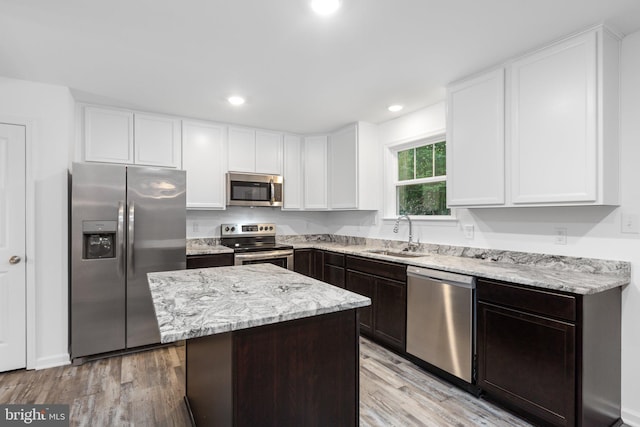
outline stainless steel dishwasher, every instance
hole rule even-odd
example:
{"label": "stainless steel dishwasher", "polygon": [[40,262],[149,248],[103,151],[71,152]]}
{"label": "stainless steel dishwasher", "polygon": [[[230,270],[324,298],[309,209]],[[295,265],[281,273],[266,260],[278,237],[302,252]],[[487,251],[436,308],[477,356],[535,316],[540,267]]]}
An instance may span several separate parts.
{"label": "stainless steel dishwasher", "polygon": [[417,267],[409,266],[407,270],[408,279],[407,310],[407,352],[469,383],[473,381],[473,359],[475,352],[475,330],[474,303],[476,282],[474,277]]}

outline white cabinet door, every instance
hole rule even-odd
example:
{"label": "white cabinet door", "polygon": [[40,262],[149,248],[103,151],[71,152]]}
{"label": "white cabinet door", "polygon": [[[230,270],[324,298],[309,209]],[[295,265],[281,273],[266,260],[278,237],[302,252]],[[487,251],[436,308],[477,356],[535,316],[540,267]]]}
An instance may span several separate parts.
{"label": "white cabinet door", "polygon": [[469,80],[448,87],[447,100],[448,104],[447,153],[447,190],[448,206],[501,205],[505,203],[504,122],[505,113],[504,106],[504,69],[500,68]]}
{"label": "white cabinet door", "polygon": [[255,172],[268,174],[281,175],[282,173],[283,151],[282,147],[283,141],[283,133],[256,130],[255,135]]}
{"label": "white cabinet door", "polygon": [[358,140],[357,127],[355,124],[347,127],[330,135],[329,140],[328,158],[329,172],[329,198],[330,208],[335,209],[356,209],[358,205]]}
{"label": "white cabinet door", "polygon": [[240,172],[255,172],[256,168],[255,157],[256,150],[255,145],[255,130],[244,128],[230,127],[228,131],[228,165],[229,171]]}
{"label": "white cabinet door", "polygon": [[304,207],[307,209],[325,209],[328,207],[327,200],[327,136],[312,136],[310,137],[305,137],[304,144]]}
{"label": "white cabinet door", "polygon": [[182,126],[183,154],[183,161],[182,166],[187,175],[187,209],[225,209],[225,203],[226,139],[226,126],[197,122],[183,121]]}
{"label": "white cabinet door", "polygon": [[283,169],[284,191],[284,202],[283,209],[303,209],[303,170],[302,159],[303,142],[301,136],[291,135],[284,135],[284,160]]}
{"label": "white cabinet door", "polygon": [[133,112],[86,106],[84,110],[84,160],[87,161],[134,164],[134,137]]}
{"label": "white cabinet door", "polygon": [[513,62],[511,80],[511,125],[512,203],[517,204],[572,202],[595,202],[597,194],[597,66],[596,33],[591,32],[570,39]]}
{"label": "white cabinet door", "polygon": [[160,116],[136,113],[134,116],[134,138],[135,154],[134,163],[141,165],[170,167],[179,168],[181,164],[181,124],[180,120]]}

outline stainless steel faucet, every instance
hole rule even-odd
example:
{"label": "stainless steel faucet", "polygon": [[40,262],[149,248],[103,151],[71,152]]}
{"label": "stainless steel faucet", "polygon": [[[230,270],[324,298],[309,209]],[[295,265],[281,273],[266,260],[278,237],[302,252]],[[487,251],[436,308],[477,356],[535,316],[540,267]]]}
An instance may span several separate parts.
{"label": "stainless steel faucet", "polygon": [[404,250],[411,250],[411,251],[415,250],[419,246],[418,242],[414,243],[413,241],[412,226],[412,222],[409,216],[407,215],[400,215],[396,220],[393,230],[394,233],[398,233],[399,229],[399,224],[401,219],[406,218],[409,223],[409,228],[408,245],[406,249]]}

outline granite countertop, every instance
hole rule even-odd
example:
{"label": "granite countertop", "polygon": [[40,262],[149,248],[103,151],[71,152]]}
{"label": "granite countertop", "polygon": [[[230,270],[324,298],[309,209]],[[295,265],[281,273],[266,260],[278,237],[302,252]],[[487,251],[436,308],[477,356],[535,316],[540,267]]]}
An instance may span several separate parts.
{"label": "granite countertop", "polygon": [[263,325],[367,306],[371,304],[371,299],[270,264],[253,264],[240,266],[148,273],[148,279],[160,331],[161,343],[166,343]]}
{"label": "granite countertop", "polygon": [[213,254],[234,253],[233,249],[222,245],[216,244],[211,245],[209,244],[192,244],[187,247],[186,252],[187,256],[196,255],[208,255]]}
{"label": "granite countertop", "polygon": [[[498,280],[541,288],[586,295],[600,292],[630,284],[630,262],[584,258],[577,258],[544,254],[422,244],[416,253],[423,256],[406,258],[374,253],[370,251],[387,249],[391,252],[400,252],[405,242],[327,235],[313,236],[279,236],[282,243],[290,243],[295,249],[313,248],[409,265],[459,273],[484,278]],[[214,239],[194,239],[189,242],[187,253],[211,254],[228,252],[232,250],[221,245]]]}
{"label": "granite countertop", "polygon": [[557,269],[553,268],[553,257],[545,256],[545,266],[501,262],[488,259],[480,259],[431,253],[416,253],[424,256],[406,258],[402,258],[389,255],[377,254],[369,251],[384,249],[365,245],[346,245],[338,243],[322,242],[305,242],[301,243],[293,243],[294,248],[313,248],[354,255],[420,267],[430,268],[469,275],[482,278],[493,279],[541,288],[556,290],[585,295],[598,293],[630,283],[630,274],[608,273],[595,273],[589,272]]}

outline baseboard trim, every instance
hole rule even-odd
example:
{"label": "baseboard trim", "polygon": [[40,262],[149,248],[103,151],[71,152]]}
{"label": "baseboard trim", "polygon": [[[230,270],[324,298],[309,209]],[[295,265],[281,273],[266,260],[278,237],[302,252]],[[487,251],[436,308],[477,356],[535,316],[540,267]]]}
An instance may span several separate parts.
{"label": "baseboard trim", "polygon": [[67,365],[70,364],[70,360],[69,353],[60,353],[62,354],[55,355],[39,358],[36,360],[36,364],[35,369],[38,370]]}
{"label": "baseboard trim", "polygon": [[622,418],[624,422],[625,427],[640,427],[640,412],[629,410],[625,410],[623,407],[622,412]]}

